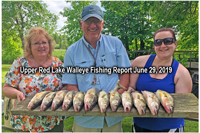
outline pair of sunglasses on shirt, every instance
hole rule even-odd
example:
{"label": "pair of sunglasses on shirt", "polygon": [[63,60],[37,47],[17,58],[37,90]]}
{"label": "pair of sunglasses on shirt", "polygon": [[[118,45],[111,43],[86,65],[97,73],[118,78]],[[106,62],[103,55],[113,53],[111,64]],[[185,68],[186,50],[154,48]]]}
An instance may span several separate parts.
{"label": "pair of sunglasses on shirt", "polygon": [[172,38],[165,38],[163,39],[158,39],[154,40],[154,45],[157,46],[161,46],[163,41],[165,45],[170,45],[176,41]]}

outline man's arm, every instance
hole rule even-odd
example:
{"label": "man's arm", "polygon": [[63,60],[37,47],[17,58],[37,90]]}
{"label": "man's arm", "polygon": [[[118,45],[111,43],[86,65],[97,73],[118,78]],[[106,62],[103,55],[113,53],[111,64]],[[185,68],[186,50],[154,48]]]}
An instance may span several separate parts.
{"label": "man's arm", "polygon": [[64,88],[63,86],[62,90],[75,91],[79,91],[78,86],[78,85],[64,84]]}
{"label": "man's arm", "polygon": [[[128,89],[129,84],[129,80],[130,74],[128,73],[126,74],[119,74],[119,76],[120,84]],[[125,90],[126,91],[125,89],[121,88],[117,91],[122,94]]]}

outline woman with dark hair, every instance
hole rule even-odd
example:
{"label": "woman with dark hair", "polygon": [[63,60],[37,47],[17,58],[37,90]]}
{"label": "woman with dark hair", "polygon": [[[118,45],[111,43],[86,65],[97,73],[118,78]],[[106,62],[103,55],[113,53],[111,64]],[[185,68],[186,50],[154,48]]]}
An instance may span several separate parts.
{"label": "woman with dark hair", "polygon": [[[156,54],[140,56],[135,59],[132,64],[132,68],[139,67],[150,69],[148,68],[152,66],[156,68],[157,73],[149,73],[131,74],[130,79],[129,90],[136,90],[140,92],[146,90],[154,93],[159,89],[165,91],[169,93],[190,93],[192,88],[192,82],[191,77],[187,69],[181,64],[173,58],[173,54],[177,45],[177,43],[174,31],[168,28],[162,28],[155,32],[154,37],[154,49]],[[136,132],[170,132],[174,131],[179,132],[183,132],[184,123],[184,119],[182,118],[136,118],[132,118],[134,123],[133,128]],[[159,73],[159,67],[172,67],[172,72],[168,73]]]}

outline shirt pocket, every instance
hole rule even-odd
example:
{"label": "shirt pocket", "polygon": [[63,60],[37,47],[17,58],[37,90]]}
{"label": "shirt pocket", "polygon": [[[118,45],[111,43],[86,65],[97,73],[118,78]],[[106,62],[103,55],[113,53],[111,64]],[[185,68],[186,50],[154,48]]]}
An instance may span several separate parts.
{"label": "shirt pocket", "polygon": [[111,53],[107,53],[101,56],[101,60],[103,67],[111,68],[115,66],[117,66],[116,53],[117,52],[109,52]]}
{"label": "shirt pocket", "polygon": [[77,60],[75,66],[75,67],[79,67],[79,69],[87,69],[87,68],[89,69],[88,73],[80,74],[82,73],[77,73],[78,86],[79,85],[80,85],[79,89],[82,91],[86,91],[88,87],[88,86],[92,84],[92,74],[90,74],[90,67],[94,66],[94,61],[83,59],[79,59],[81,60]]}

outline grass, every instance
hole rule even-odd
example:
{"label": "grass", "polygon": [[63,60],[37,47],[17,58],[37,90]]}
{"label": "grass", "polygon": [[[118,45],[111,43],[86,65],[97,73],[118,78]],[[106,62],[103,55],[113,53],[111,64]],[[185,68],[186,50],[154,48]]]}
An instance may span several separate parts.
{"label": "grass", "polygon": [[[199,122],[195,121],[187,120],[185,120],[185,129],[184,127],[185,132],[198,132],[199,130]],[[132,117],[127,117],[122,120],[122,124],[123,132],[131,132],[132,130]],[[67,131],[72,131],[72,127],[74,119],[74,117],[72,116],[70,117],[69,118],[64,120],[64,130]],[[12,64],[2,64],[2,87],[4,83],[5,82],[3,78],[9,69],[11,65]],[[53,55],[55,57],[61,58],[58,56],[63,56],[64,58],[64,55],[66,51],[67,50],[60,49],[62,50],[58,49],[55,49]],[[4,115],[2,115],[2,126],[4,123]],[[6,131],[2,129],[2,132],[8,132],[10,131]]]}
{"label": "grass", "polygon": [[54,49],[53,56],[58,58],[62,61],[64,61],[64,57],[66,50],[64,49]]}

